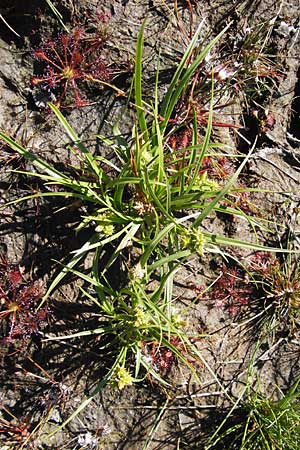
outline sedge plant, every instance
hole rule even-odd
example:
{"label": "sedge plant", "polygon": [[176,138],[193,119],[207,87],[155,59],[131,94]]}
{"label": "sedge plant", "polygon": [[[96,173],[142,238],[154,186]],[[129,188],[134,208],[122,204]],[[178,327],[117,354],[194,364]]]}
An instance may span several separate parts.
{"label": "sedge plant", "polygon": [[[141,368],[159,381],[164,382],[142,350],[147,344],[154,343],[154,349],[164,346],[194,371],[192,366],[180,350],[183,346],[204,364],[216,380],[215,375],[194,345],[184,332],[184,322],[173,307],[173,279],[182,262],[195,253],[201,258],[208,252],[223,253],[222,246],[244,247],[256,250],[265,250],[263,245],[230,238],[206,231],[202,224],[219,209],[244,220],[254,228],[265,227],[265,223],[234,207],[232,199],[243,190],[235,187],[236,180],[251,155],[247,155],[233,175],[222,185],[209,178],[201,166],[205,158],[221,151],[221,145],[211,143],[210,135],[213,123],[214,83],[212,79],[210,110],[204,135],[199,132],[196,107],[188,125],[192,130],[190,143],[183,152],[168,145],[170,137],[188,124],[176,120],[176,107],[205,57],[226,31],[225,29],[200,51],[198,45],[201,23],[188,46],[163,99],[159,102],[159,67],[152,101],[145,102],[142,92],[142,67],[144,23],[138,35],[135,62],[133,103],[136,111],[136,119],[130,140],[122,136],[117,126],[113,127],[113,138],[98,136],[115,154],[115,161],[95,155],[85,147],[71,126],[56,106],[49,105],[80,153],[80,170],[72,176],[56,169],[53,165],[31,153],[5,133],[0,133],[0,137],[17,152],[27,158],[35,167],[36,171],[27,174],[42,179],[46,186],[55,185],[58,189],[37,194],[42,197],[57,196],[69,200],[80,199],[85,206],[84,215],[77,228],[78,232],[84,228],[92,229],[90,237],[83,246],[74,252],[51,283],[40,307],[69,272],[88,282],[90,289],[82,289],[83,294],[99,308],[99,326],[92,330],[85,330],[71,336],[65,335],[55,339],[73,338],[82,335],[102,334],[110,337],[108,349],[113,355],[113,363],[105,376],[90,395],[65,424],[83,409],[103,386],[109,382],[120,388],[140,380],[143,375]],[[112,287],[109,270],[122,260],[123,272],[127,274],[127,283],[118,289]],[[89,274],[80,270],[80,263],[91,251],[94,256]],[[133,245],[137,250],[131,255],[130,250]],[[25,200],[33,195],[14,201]]]}
{"label": "sedge plant", "polygon": [[[0,137],[17,152],[24,156],[34,165],[38,172],[26,173],[39,178],[47,185],[61,186],[61,190],[35,194],[41,197],[54,196],[81,200],[92,213],[83,217],[82,221],[78,226],[78,231],[92,225],[96,231],[83,246],[74,252],[74,256],[51,285],[46,295],[45,300],[65,275],[71,269],[89,252],[99,248],[104,249],[106,244],[116,244],[105,270],[109,268],[133,239],[140,247],[142,256],[139,263],[149,279],[154,271],[164,266],[186,258],[195,253],[202,255],[207,251],[217,251],[221,245],[243,247],[259,250],[265,249],[261,245],[228,238],[204,231],[202,224],[211,213],[219,211],[245,219],[254,227],[264,226],[258,218],[247,216],[242,210],[232,207],[232,199],[227,194],[234,196],[244,190],[235,188],[235,182],[250,156],[246,157],[231,178],[223,186],[208,178],[207,172],[201,170],[203,161],[211,152],[219,149],[220,145],[210,143],[210,137],[212,125],[213,89],[212,85],[211,106],[205,136],[200,140],[195,111],[192,127],[192,142],[180,159],[180,171],[177,167],[180,151],[174,152],[167,145],[170,135],[177,132],[182,124],[170,125],[177,103],[196,70],[210,50],[224,34],[225,29],[198,54],[196,44],[202,26],[197,31],[178,66],[170,85],[160,105],[158,101],[158,74],[156,82],[153,105],[146,103],[142,97],[142,57],[144,24],[138,38],[134,79],[134,85],[137,122],[133,128],[132,139],[127,142],[120,134],[118,128],[114,127],[115,140],[99,136],[115,153],[117,162],[92,154],[81,142],[76,133],[55,105],[50,106],[74,144],[81,152],[81,175],[71,177],[30,152],[3,132]],[[111,177],[104,166],[109,168],[117,174]],[[194,56],[193,62],[186,66],[192,55]],[[13,202],[27,200],[30,196]]]}
{"label": "sedge plant", "polygon": [[298,379],[286,393],[280,393],[280,400],[273,400],[268,398],[257,392],[250,392],[235,411],[228,417],[218,437],[213,439],[206,449],[214,449],[225,448],[231,450],[298,450],[300,443],[300,406],[299,399],[300,393]]}

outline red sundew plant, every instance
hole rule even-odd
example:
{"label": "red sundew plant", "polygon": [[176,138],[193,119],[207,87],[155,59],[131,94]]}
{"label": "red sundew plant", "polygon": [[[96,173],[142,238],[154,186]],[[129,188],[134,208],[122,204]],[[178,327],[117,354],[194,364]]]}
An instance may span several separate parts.
{"label": "red sundew plant", "polygon": [[30,433],[28,430],[28,426],[26,425],[14,425],[7,421],[3,419],[0,419],[0,433],[5,435],[8,440],[7,442],[9,445],[18,444],[20,445],[30,437]]}
{"label": "red sundew plant", "polygon": [[[168,374],[170,371],[177,359],[176,351],[172,351],[172,347],[183,356],[186,357],[187,355],[187,360],[192,364],[192,358],[191,351],[188,345],[181,340],[178,336],[171,336],[169,340],[170,346],[169,348],[156,342],[149,342],[143,344],[143,350],[144,354],[153,368],[158,372]],[[200,339],[194,338],[190,338],[190,343],[193,344]]]}
{"label": "red sundew plant", "polygon": [[256,273],[260,273],[262,277],[269,277],[271,271],[275,270],[279,265],[279,263],[278,259],[273,256],[269,253],[265,252],[255,252],[253,256],[251,257],[250,264],[251,269]]}
{"label": "red sundew plant", "polygon": [[6,444],[10,445],[17,445],[20,449],[19,445],[25,444],[29,446],[27,448],[33,449],[32,445],[28,441],[30,434],[29,427],[27,423],[21,423],[21,422],[16,425],[0,417],[0,433],[6,437]]}
{"label": "red sundew plant", "polygon": [[236,313],[241,306],[248,305],[253,301],[260,300],[263,307],[267,305],[274,306],[275,309],[284,310],[287,312],[291,309],[298,309],[300,306],[300,281],[297,262],[285,261],[281,262],[275,255],[267,252],[255,252],[247,264],[247,270],[240,267],[229,268],[224,264],[219,276],[213,283],[209,290],[205,290],[205,286],[200,285],[193,287],[198,294],[198,300],[206,300],[211,302],[211,307],[215,306],[220,308],[225,309],[231,313]]}
{"label": "red sundew plant", "polygon": [[22,272],[19,266],[15,264],[9,264],[4,256],[0,256],[0,316],[2,336],[2,342],[7,343],[12,343],[16,340],[21,340],[24,344],[31,335],[37,332],[45,321],[48,313],[46,309],[35,310],[36,304],[41,297],[41,292],[39,287],[34,282],[24,286],[22,283]]}
{"label": "red sundew plant", "polygon": [[179,149],[184,149],[191,145],[192,139],[192,129],[189,127],[184,127],[186,128],[182,129],[177,132],[172,134],[169,139],[169,144],[173,151],[175,151]]}
{"label": "red sundew plant", "polygon": [[80,91],[83,83],[91,82],[103,85],[109,81],[110,77],[110,73],[108,69],[102,53],[104,39],[101,34],[85,32],[82,28],[77,27],[70,33],[61,33],[56,39],[49,39],[33,52],[33,57],[44,65],[43,74],[32,78],[32,86],[39,86],[53,94],[58,94],[59,96],[56,102],[57,106],[72,107],[81,107],[90,104],[83,96]]}
{"label": "red sundew plant", "polygon": [[[209,291],[204,294],[200,293],[199,300],[211,300],[216,307],[227,310],[233,314],[237,312],[239,307],[249,304],[250,301],[255,291],[255,285],[251,283],[249,277],[242,268],[229,268],[224,265],[221,273],[214,283]],[[202,291],[204,287],[200,286],[198,290]]]}
{"label": "red sundew plant", "polygon": [[175,360],[173,352],[169,349],[163,346],[159,346],[157,342],[153,342],[149,343],[144,343],[143,348],[144,353],[151,366],[158,372],[168,373],[173,365]]}

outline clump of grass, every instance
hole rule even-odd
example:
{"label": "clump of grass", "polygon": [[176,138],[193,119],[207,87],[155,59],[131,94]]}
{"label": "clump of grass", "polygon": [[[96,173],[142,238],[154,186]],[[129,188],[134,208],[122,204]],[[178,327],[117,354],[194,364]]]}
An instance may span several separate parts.
{"label": "clump of grass", "polygon": [[[284,308],[290,309],[295,308],[299,308],[300,304],[300,285],[298,267],[298,260],[292,257],[292,255],[287,255],[280,261],[274,254],[257,252],[253,257],[250,267],[252,272],[251,274],[257,282],[260,282],[261,287],[263,290],[267,299],[274,300]],[[260,280],[256,279],[260,274]]]}
{"label": "clump of grass", "polygon": [[298,257],[289,253],[279,256],[273,253],[264,251],[259,251],[254,253],[240,266],[235,259],[224,261],[219,266],[219,273],[207,289],[204,285],[194,286],[198,295],[197,300],[206,300],[211,308],[217,307],[225,310],[232,314],[237,314],[244,306],[254,314],[246,323],[255,323],[255,327],[264,333],[277,332],[288,323],[292,332],[298,317],[300,289],[298,266]]}
{"label": "clump of grass", "polygon": [[300,296],[300,287],[298,265],[298,259],[295,255],[289,254],[283,255],[279,258],[273,254],[266,252],[257,252],[253,257],[249,267],[249,274],[252,280],[255,284],[260,295],[255,303],[257,310],[257,324],[269,333],[275,333],[283,327],[292,331],[299,318]]}
{"label": "clump of grass", "polygon": [[273,32],[276,21],[276,17],[269,21],[263,21],[259,24],[251,25],[251,23],[246,27],[239,27],[238,32],[231,35],[220,51],[222,58],[219,63],[215,68],[215,76],[222,87],[220,91],[235,98],[238,92],[243,102],[243,108],[245,123],[245,128],[250,127],[254,134],[263,135],[273,130],[276,120],[274,113],[270,108],[270,98],[277,92],[278,86],[284,75],[284,67],[280,60],[273,36]]}
{"label": "clump of grass", "polygon": [[87,299],[93,302],[96,307],[96,314],[99,318],[99,327],[70,335],[66,335],[48,339],[72,339],[82,336],[98,335],[103,343],[101,347],[108,355],[113,356],[114,366],[109,375],[108,380],[115,387],[122,388],[140,380],[146,374],[161,383],[166,384],[159,374],[160,370],[149,355],[148,348],[155,342],[157,351],[169,351],[173,362],[175,358],[185,361],[183,352],[179,347],[179,338],[183,344],[186,340],[185,336],[180,334],[180,326],[185,324],[179,320],[176,310],[171,311],[169,299],[165,297],[165,303],[158,302],[159,298],[159,292],[162,288],[162,282],[151,295],[147,294],[145,286],[140,280],[133,278],[127,288],[116,290],[112,289],[108,283],[102,284],[97,273],[93,272],[91,277],[78,273],[86,281],[93,287],[93,292],[81,289]]}
{"label": "clump of grass", "polygon": [[282,65],[276,59],[276,50],[275,43],[271,41],[275,20],[263,21],[259,24],[254,26],[249,26],[233,36],[228,42],[232,47],[228,56],[230,60],[226,64],[234,70],[234,80],[237,84],[239,88],[246,95],[245,100],[248,107],[253,105],[259,98],[264,100],[267,93],[272,93],[272,87],[275,88],[278,81],[284,74]]}
{"label": "clump of grass", "polygon": [[[226,449],[233,450],[298,450],[300,443],[300,399],[299,380],[287,392],[281,395],[281,399],[276,401],[267,398],[256,392],[251,392],[247,398],[239,405],[238,410],[233,412],[227,419],[221,430],[219,437],[205,448],[210,449],[224,448],[222,442],[226,443]],[[226,429],[226,425],[231,419],[235,424]]]}

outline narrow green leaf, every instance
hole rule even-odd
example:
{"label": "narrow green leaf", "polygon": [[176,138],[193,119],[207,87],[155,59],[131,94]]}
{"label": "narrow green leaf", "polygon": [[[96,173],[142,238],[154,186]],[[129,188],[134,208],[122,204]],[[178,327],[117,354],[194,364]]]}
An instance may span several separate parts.
{"label": "narrow green leaf", "polygon": [[104,171],[100,168],[92,154],[89,152],[81,142],[78,136],[63,115],[55,105],[49,102],[49,106],[55,114],[69,136],[73,142],[84,155],[89,164],[91,168],[99,179],[104,178],[102,179],[107,180],[108,178]]}
{"label": "narrow green leaf", "polygon": [[27,150],[22,146],[10,137],[4,133],[0,132],[0,138],[6,142],[10,147],[18,153],[23,156],[28,160],[32,162],[36,167],[55,179],[68,179],[65,175],[55,169],[50,165],[43,160]]}
{"label": "narrow green leaf", "polygon": [[203,21],[199,26],[185,53],[185,54],[176,71],[162,105],[161,114],[164,119],[161,126],[162,134],[163,134],[180,96],[194,73],[209,52],[220,39],[231,25],[230,23],[213,39],[210,42],[195,59],[189,67],[185,71],[182,77],[180,78],[182,72],[183,72],[186,62],[191,55],[196,46],[199,34],[202,26]]}
{"label": "narrow green leaf", "polygon": [[144,139],[147,142],[149,139],[148,129],[147,127],[144,108],[142,97],[142,62],[144,39],[144,31],[146,23],[146,20],[144,20],[138,35],[137,43],[136,48],[135,62],[134,85],[135,98],[136,112],[140,129]]}
{"label": "narrow green leaf", "polygon": [[256,139],[255,141],[247,156],[246,156],[244,160],[234,174],[226,184],[224,187],[215,197],[204,209],[197,219],[195,221],[193,225],[194,227],[199,226],[204,219],[206,218],[219,202],[228,192],[232,186],[236,181],[237,180],[239,175],[250,158],[255,148],[256,143]]}

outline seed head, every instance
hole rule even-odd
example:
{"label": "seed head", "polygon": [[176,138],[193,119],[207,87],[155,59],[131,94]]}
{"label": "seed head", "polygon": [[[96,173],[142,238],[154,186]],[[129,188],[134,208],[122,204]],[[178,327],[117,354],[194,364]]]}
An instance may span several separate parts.
{"label": "seed head", "polygon": [[131,385],[132,385],[134,380],[129,371],[124,367],[119,367],[116,371],[114,378],[111,383],[113,387],[116,387],[121,390],[125,387]]}

